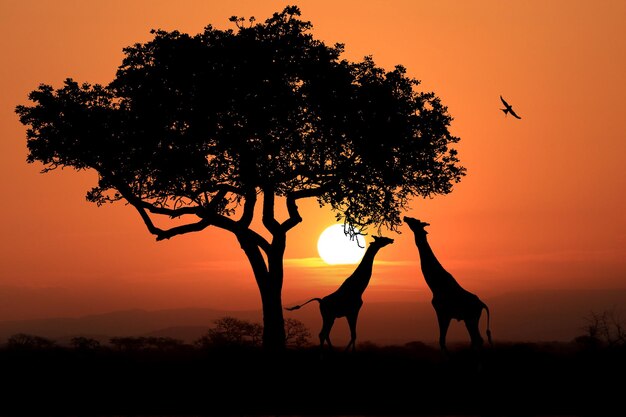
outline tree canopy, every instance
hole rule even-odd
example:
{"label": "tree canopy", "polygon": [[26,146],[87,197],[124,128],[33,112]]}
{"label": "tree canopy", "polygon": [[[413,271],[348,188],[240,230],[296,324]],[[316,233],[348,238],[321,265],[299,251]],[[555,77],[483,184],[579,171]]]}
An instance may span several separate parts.
{"label": "tree canopy", "polygon": [[[21,123],[28,125],[28,162],[41,161],[46,171],[65,166],[98,171],[98,183],[87,195],[88,200],[100,204],[124,199],[138,209],[151,233],[162,239],[213,225],[231,230],[242,224],[249,225],[258,193],[268,199],[285,196],[293,204],[298,198],[313,197],[334,210],[338,218],[365,231],[369,225],[395,230],[401,224],[400,215],[412,197],[448,193],[465,173],[451,144],[459,140],[447,131],[452,118],[434,93],[417,91],[420,81],[407,76],[405,67],[398,65],[389,72],[375,65],[371,55],[356,63],[340,58],[344,45],[329,46],[311,36],[312,23],[301,20],[298,6],[289,6],[263,23],[232,17],[237,29],[221,30],[208,25],[203,32],[193,36],[175,31],[153,30],[153,40],[124,48],[125,57],[110,85],[79,83],[69,78],[59,90],[44,84],[28,95],[34,106],[16,106]],[[188,214],[197,216],[194,221],[166,229],[157,228],[149,215],[181,216]]]}

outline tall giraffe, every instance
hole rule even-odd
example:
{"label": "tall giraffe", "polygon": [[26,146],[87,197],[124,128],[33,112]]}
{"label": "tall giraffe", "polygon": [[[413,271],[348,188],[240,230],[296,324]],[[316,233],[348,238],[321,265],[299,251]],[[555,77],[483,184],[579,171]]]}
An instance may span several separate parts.
{"label": "tall giraffe", "polygon": [[421,268],[424,278],[433,295],[432,304],[435,310],[439,327],[439,344],[442,351],[446,354],[446,336],[451,320],[463,321],[470,336],[472,348],[482,348],[484,342],[479,330],[479,323],[483,308],[487,314],[487,328],[486,333],[490,344],[492,343],[490,327],[490,314],[488,306],[474,294],[464,289],[450,273],[446,271],[437,259],[427,240],[427,232],[424,228],[430,224],[405,215],[403,219],[415,235],[415,242],[420,256]]}
{"label": "tall giraffe", "polygon": [[355,351],[356,331],[357,321],[359,312],[363,304],[362,295],[369,284],[372,273],[374,258],[377,253],[381,248],[395,242],[390,238],[373,236],[373,241],[369,246],[359,264],[354,271],[341,285],[336,291],[322,298],[313,298],[302,304],[285,309],[290,311],[298,309],[312,301],[318,301],[323,323],[322,328],[319,334],[320,348],[323,348],[325,341],[332,350],[332,346],[329,335],[336,318],[346,317],[349,326],[351,338],[345,349]]}

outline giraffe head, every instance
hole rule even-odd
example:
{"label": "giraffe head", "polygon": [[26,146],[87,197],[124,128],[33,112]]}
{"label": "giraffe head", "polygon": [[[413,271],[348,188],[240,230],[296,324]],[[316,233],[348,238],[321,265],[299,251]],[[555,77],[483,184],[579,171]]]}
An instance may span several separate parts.
{"label": "giraffe head", "polygon": [[374,241],[369,245],[380,248],[381,248],[388,245],[393,243],[394,239],[382,236],[373,236]]}
{"label": "giraffe head", "polygon": [[425,227],[430,225],[430,224],[411,217],[405,216],[403,219],[404,221],[410,228],[415,234],[428,234],[428,232],[424,229]]}

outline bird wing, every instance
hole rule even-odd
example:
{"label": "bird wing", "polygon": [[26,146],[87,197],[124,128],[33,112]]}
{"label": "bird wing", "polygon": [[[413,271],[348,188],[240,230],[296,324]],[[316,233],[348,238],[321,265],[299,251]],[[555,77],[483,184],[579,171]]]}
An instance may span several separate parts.
{"label": "bird wing", "polygon": [[519,119],[521,119],[521,117],[516,114],[512,108],[512,106],[507,103],[501,95],[500,94],[500,98],[504,105],[505,105],[506,109],[502,109],[506,114],[507,110],[510,114]]}

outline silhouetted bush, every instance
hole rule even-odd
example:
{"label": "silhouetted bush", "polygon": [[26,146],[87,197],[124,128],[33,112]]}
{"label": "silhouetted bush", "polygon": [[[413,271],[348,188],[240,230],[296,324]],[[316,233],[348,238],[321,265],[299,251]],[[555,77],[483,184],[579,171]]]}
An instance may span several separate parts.
{"label": "silhouetted bush", "polygon": [[7,343],[7,348],[11,349],[30,350],[36,349],[39,350],[44,350],[52,348],[56,346],[56,342],[50,339],[39,336],[22,333],[18,333],[13,335],[8,338]]}
{"label": "silhouetted bush", "polygon": [[[252,347],[256,348],[262,345],[263,326],[259,323],[253,323],[249,321],[227,316],[215,320],[215,327],[208,330],[206,334],[193,343],[200,348],[231,347]],[[286,345],[292,348],[301,348],[311,345],[310,338],[310,332],[302,322],[296,319],[290,318],[285,318]]]}
{"label": "silhouetted bush", "polygon": [[100,348],[101,346],[99,341],[95,339],[81,336],[71,337],[70,344],[74,349],[84,351],[92,351]]}
{"label": "silhouetted bush", "polygon": [[169,337],[114,337],[110,339],[111,345],[116,349],[122,351],[156,350],[161,351],[174,350],[182,347],[186,344],[181,340]]}
{"label": "silhouetted bush", "polygon": [[575,339],[578,344],[590,349],[596,349],[603,346],[610,347],[624,347],[626,344],[626,327],[617,313],[613,308],[599,313],[593,311],[586,317],[587,325],[584,329],[587,333]]}
{"label": "silhouetted bush", "polygon": [[208,330],[206,334],[193,343],[200,348],[221,347],[239,347],[248,346],[257,347],[261,346],[262,334],[262,327],[260,324],[238,319],[233,317],[226,316],[215,320],[215,327]]}
{"label": "silhouetted bush", "polygon": [[306,347],[312,345],[310,340],[311,334],[307,327],[304,324],[304,323],[296,319],[290,318],[284,318],[285,323],[286,343],[288,347],[297,348],[301,348]]}

